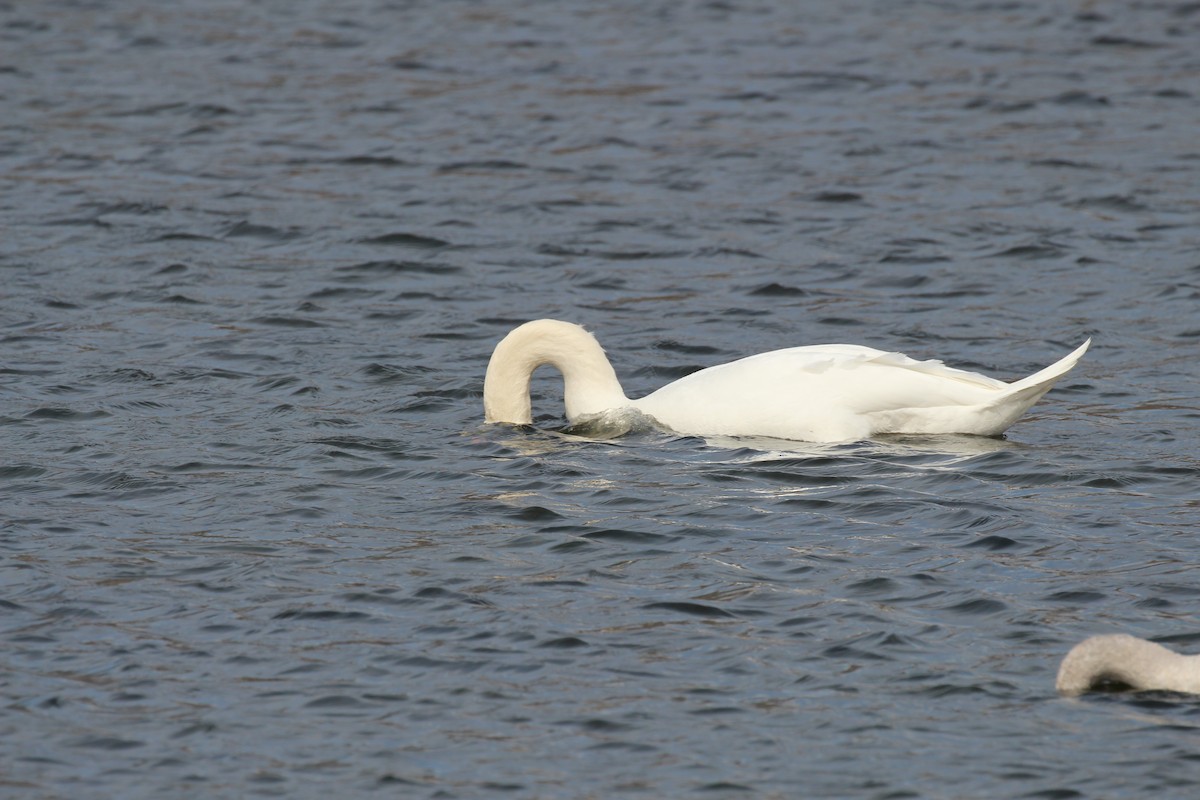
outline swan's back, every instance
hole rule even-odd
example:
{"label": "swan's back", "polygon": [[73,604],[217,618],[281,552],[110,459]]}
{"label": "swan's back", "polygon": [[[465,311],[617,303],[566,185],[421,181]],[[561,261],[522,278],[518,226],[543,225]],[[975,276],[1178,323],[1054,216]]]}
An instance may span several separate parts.
{"label": "swan's back", "polygon": [[[857,345],[833,344],[784,349],[756,355],[695,372],[632,404],[675,430],[701,435],[756,435],[816,441],[856,440],[883,433],[957,433],[997,435],[1005,430],[1073,365],[1087,345],[1054,366],[1060,369],[1033,387],[1007,383],[972,372],[948,367],[939,361],[919,361],[900,354]],[[738,430],[731,430],[731,420],[736,420]]]}

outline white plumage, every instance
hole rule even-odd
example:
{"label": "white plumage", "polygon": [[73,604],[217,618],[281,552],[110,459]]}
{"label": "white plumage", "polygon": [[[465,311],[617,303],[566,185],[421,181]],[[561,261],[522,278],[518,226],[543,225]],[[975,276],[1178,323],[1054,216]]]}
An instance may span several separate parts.
{"label": "white plumage", "polygon": [[1087,349],[1090,340],[1050,367],[1010,384],[986,376],[945,366],[939,361],[917,361],[906,356],[857,345],[829,344],[772,351],[701,370],[639,399],[627,399],[613,369],[596,339],[579,325],[555,320],[536,320],[515,328],[495,348],[484,380],[485,421],[528,424],[533,420],[528,386],[534,369],[548,363],[564,375],[566,415],[573,424],[597,415],[631,409],[652,417],[658,424],[684,435],[759,436],[818,442],[855,441],[886,433],[1000,435],[1074,366]]}
{"label": "white plumage", "polygon": [[1058,692],[1068,695],[1079,695],[1106,683],[1120,684],[1134,690],[1160,690],[1200,694],[1200,655],[1182,655],[1156,643],[1124,634],[1114,634],[1091,637],[1078,644],[1070,651],[1061,664],[1056,683]]}

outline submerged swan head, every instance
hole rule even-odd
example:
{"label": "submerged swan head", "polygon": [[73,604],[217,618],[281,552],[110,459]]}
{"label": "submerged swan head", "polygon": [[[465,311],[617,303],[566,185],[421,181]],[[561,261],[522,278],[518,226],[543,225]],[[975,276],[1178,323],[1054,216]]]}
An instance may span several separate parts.
{"label": "submerged swan head", "polygon": [[1135,691],[1161,690],[1200,694],[1200,657],[1179,654],[1159,644],[1125,634],[1094,636],[1076,645],[1063,660],[1058,673],[1056,687],[1059,692],[1066,695],[1078,695],[1108,684],[1126,686]]}

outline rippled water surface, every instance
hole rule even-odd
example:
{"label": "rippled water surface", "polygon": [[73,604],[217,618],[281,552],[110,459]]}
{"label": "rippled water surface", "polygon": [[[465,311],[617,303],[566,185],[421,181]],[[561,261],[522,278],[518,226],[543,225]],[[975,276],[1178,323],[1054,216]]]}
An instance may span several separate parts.
{"label": "rippled water surface", "polygon": [[[405,796],[434,798],[1193,797],[1200,791],[1200,703],[1171,694],[1057,697],[1052,683],[1061,655],[1087,635],[1120,631],[1199,650],[1197,347],[1200,343],[1200,5],[1186,2],[283,2],[78,2],[0,2],[0,796],[50,798]],[[703,366],[782,346],[849,340],[1014,379],[1095,338],[1086,360],[1002,440],[934,436],[823,446],[764,441],[706,441],[645,431],[603,442],[564,434],[558,376],[537,374],[534,429],[481,425],[481,380],[493,344],[518,322],[550,315],[594,329],[634,397]]]}

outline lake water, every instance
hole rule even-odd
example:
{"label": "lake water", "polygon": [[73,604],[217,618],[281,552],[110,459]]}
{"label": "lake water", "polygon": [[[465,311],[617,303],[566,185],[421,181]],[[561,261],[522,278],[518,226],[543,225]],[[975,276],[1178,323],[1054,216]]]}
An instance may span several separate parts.
{"label": "lake water", "polygon": [[[1199,651],[1200,413],[1196,381],[1200,326],[1200,5],[1182,2],[368,2],[75,2],[0,2],[0,796],[17,798],[306,797],[546,798],[795,798],[1194,797],[1200,789],[1200,702],[1175,694],[1056,696],[1057,662],[1077,640],[1118,630]],[[493,346],[512,326],[541,316],[575,320],[596,332],[633,397],[701,367],[769,349],[820,342],[856,342],[1015,379],[1054,361],[1090,335],[1093,350],[1005,439],[908,438],[830,446],[685,438],[645,432],[605,442],[564,435],[559,378],[538,372],[534,430],[482,425],[482,377]]]}

